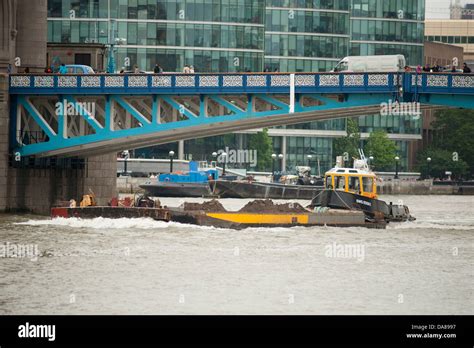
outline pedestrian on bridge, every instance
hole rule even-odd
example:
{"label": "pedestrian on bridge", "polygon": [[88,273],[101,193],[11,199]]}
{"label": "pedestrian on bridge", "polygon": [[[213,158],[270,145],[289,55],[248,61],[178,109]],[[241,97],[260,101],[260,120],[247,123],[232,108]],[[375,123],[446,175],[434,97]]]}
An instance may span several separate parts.
{"label": "pedestrian on bridge", "polygon": [[67,74],[68,70],[65,65],[66,64],[62,63],[59,68],[59,69],[58,73],[61,74]]}
{"label": "pedestrian on bridge", "polygon": [[464,63],[463,68],[463,73],[464,73],[468,74],[472,72],[470,68],[467,64],[468,63]]}
{"label": "pedestrian on bridge", "polygon": [[163,72],[163,68],[157,63],[156,65],[155,63],[154,72],[156,74],[164,73]]}

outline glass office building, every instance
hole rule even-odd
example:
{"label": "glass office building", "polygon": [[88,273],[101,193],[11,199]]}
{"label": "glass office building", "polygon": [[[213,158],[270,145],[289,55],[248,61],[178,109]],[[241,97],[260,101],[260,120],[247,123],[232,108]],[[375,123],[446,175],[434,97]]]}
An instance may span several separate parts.
{"label": "glass office building", "polygon": [[[340,59],[348,55],[405,54],[408,64],[417,65],[423,63],[424,17],[424,0],[176,0],[48,0],[48,41],[54,43],[109,43],[112,24],[116,31],[116,37],[125,39],[125,43],[117,47],[116,59],[118,68],[123,67],[128,60],[130,70],[135,64],[142,70],[151,71],[156,62],[169,72],[181,71],[185,64],[194,65],[196,72],[213,72],[262,71],[266,68],[282,72],[319,72],[331,70]],[[306,163],[307,154],[319,157],[322,170],[330,168],[333,163],[332,143],[334,139],[344,134],[346,123],[344,119],[270,128],[275,153],[285,153],[285,165],[289,170]],[[375,129],[385,129],[392,139],[398,141],[403,168],[407,169],[408,143],[417,137],[421,138],[421,120],[401,117],[391,118],[370,115],[358,119],[363,138]],[[196,159],[207,159],[210,149],[219,149],[221,144],[230,144],[244,148],[248,142],[248,131],[236,134],[184,142],[185,154]],[[170,148],[177,149],[176,143],[141,151],[148,156],[162,157]]]}
{"label": "glass office building", "polygon": [[267,0],[266,5],[265,32],[265,65],[273,71],[276,69],[283,72],[288,71],[294,72],[329,71],[341,57],[348,55],[350,42],[349,23],[350,14],[349,7],[349,0],[323,0],[305,1]]}
{"label": "glass office building", "polygon": [[351,23],[351,55],[371,55],[404,54],[409,65],[415,65],[423,63],[424,17],[425,15],[424,0],[352,0]]}
{"label": "glass office building", "polygon": [[194,66],[196,72],[260,70],[263,63],[264,45],[264,0],[169,0],[165,1],[143,0],[48,0],[48,42],[57,43],[109,43],[111,25],[115,27],[116,37],[125,39],[124,44],[119,46],[116,58],[117,66],[127,68],[126,62],[130,62],[129,67],[137,66],[142,70],[150,71],[157,62],[167,71],[181,71],[185,64]]}
{"label": "glass office building", "polygon": [[[405,56],[408,65],[416,66],[423,63],[424,37],[425,0],[352,0],[351,17],[351,42],[350,55],[378,55],[401,54]],[[359,118],[359,126],[362,134],[366,136],[371,132],[378,129],[384,129],[392,139],[396,139],[401,160],[401,165],[404,170],[408,169],[409,142],[417,138],[421,139],[421,126],[422,122],[420,117],[371,115]]]}
{"label": "glass office building", "polygon": [[[266,4],[265,35],[265,66],[282,72],[299,71],[330,71],[342,57],[349,55],[377,55],[404,54],[408,64],[415,65],[423,63],[424,17],[424,0],[315,0],[311,1],[293,0],[268,0]],[[288,138],[285,142],[286,148],[287,167],[291,168],[305,162],[305,154],[317,155],[321,160],[322,166],[327,169],[333,165],[332,142],[345,128],[345,120],[335,120],[328,122],[317,122],[281,127],[288,130]],[[370,115],[358,118],[362,139],[368,138],[370,132],[379,129],[385,130],[397,143],[403,168],[408,169],[408,143],[421,136],[421,119],[405,116],[390,116]],[[321,147],[321,141],[331,145]],[[311,136],[305,131],[311,129]]]}

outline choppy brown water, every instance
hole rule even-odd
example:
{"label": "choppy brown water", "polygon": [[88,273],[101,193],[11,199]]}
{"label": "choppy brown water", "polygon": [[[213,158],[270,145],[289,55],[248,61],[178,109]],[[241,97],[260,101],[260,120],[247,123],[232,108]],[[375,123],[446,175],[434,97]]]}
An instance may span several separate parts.
{"label": "choppy brown water", "polygon": [[[7,245],[36,245],[40,257],[0,257],[0,314],[306,314],[472,314],[474,310],[473,288],[474,232],[474,196],[398,196],[382,198],[394,201],[403,200],[417,218],[417,222],[391,225],[386,231],[358,228],[256,228],[239,231],[163,223],[145,219],[52,220],[35,216],[0,215],[0,252]],[[239,209],[247,200],[221,200],[228,209]],[[178,205],[181,199],[161,199],[165,205]]]}

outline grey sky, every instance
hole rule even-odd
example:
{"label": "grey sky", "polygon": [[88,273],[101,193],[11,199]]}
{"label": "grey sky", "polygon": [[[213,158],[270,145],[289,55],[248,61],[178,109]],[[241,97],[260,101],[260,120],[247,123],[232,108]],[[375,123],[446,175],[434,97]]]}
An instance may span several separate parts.
{"label": "grey sky", "polygon": [[[452,1],[454,2],[454,0],[426,0],[426,19],[449,19],[450,13],[449,8]],[[474,0],[461,0],[461,4],[464,5],[468,3],[474,3]]]}

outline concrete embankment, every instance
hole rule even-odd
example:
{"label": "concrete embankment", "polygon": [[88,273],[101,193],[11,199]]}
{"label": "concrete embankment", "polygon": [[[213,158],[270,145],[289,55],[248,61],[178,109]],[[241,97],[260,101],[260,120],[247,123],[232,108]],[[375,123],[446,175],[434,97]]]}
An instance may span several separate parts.
{"label": "concrete embankment", "polygon": [[[403,180],[392,180],[380,183],[378,187],[379,194],[402,195],[441,195],[474,194],[474,186],[469,187],[465,187],[454,185],[443,185],[433,184],[432,180],[415,181]],[[138,187],[150,180],[155,180],[157,179],[125,177],[119,177],[117,180],[117,189],[119,193],[143,193],[144,191]]]}
{"label": "concrete embankment", "polygon": [[461,186],[448,184],[442,185],[438,183],[435,183],[431,180],[414,181],[395,180],[385,181],[377,186],[380,194],[387,194],[394,195],[398,194],[409,195],[450,195],[465,194],[470,195],[474,194],[474,186]]}
{"label": "concrete embankment", "polygon": [[117,180],[117,189],[118,193],[145,193],[143,192],[145,191],[138,186],[144,184],[147,182],[152,181],[156,181],[156,179],[145,178],[141,178],[137,177],[138,178],[130,177],[118,177]]}

